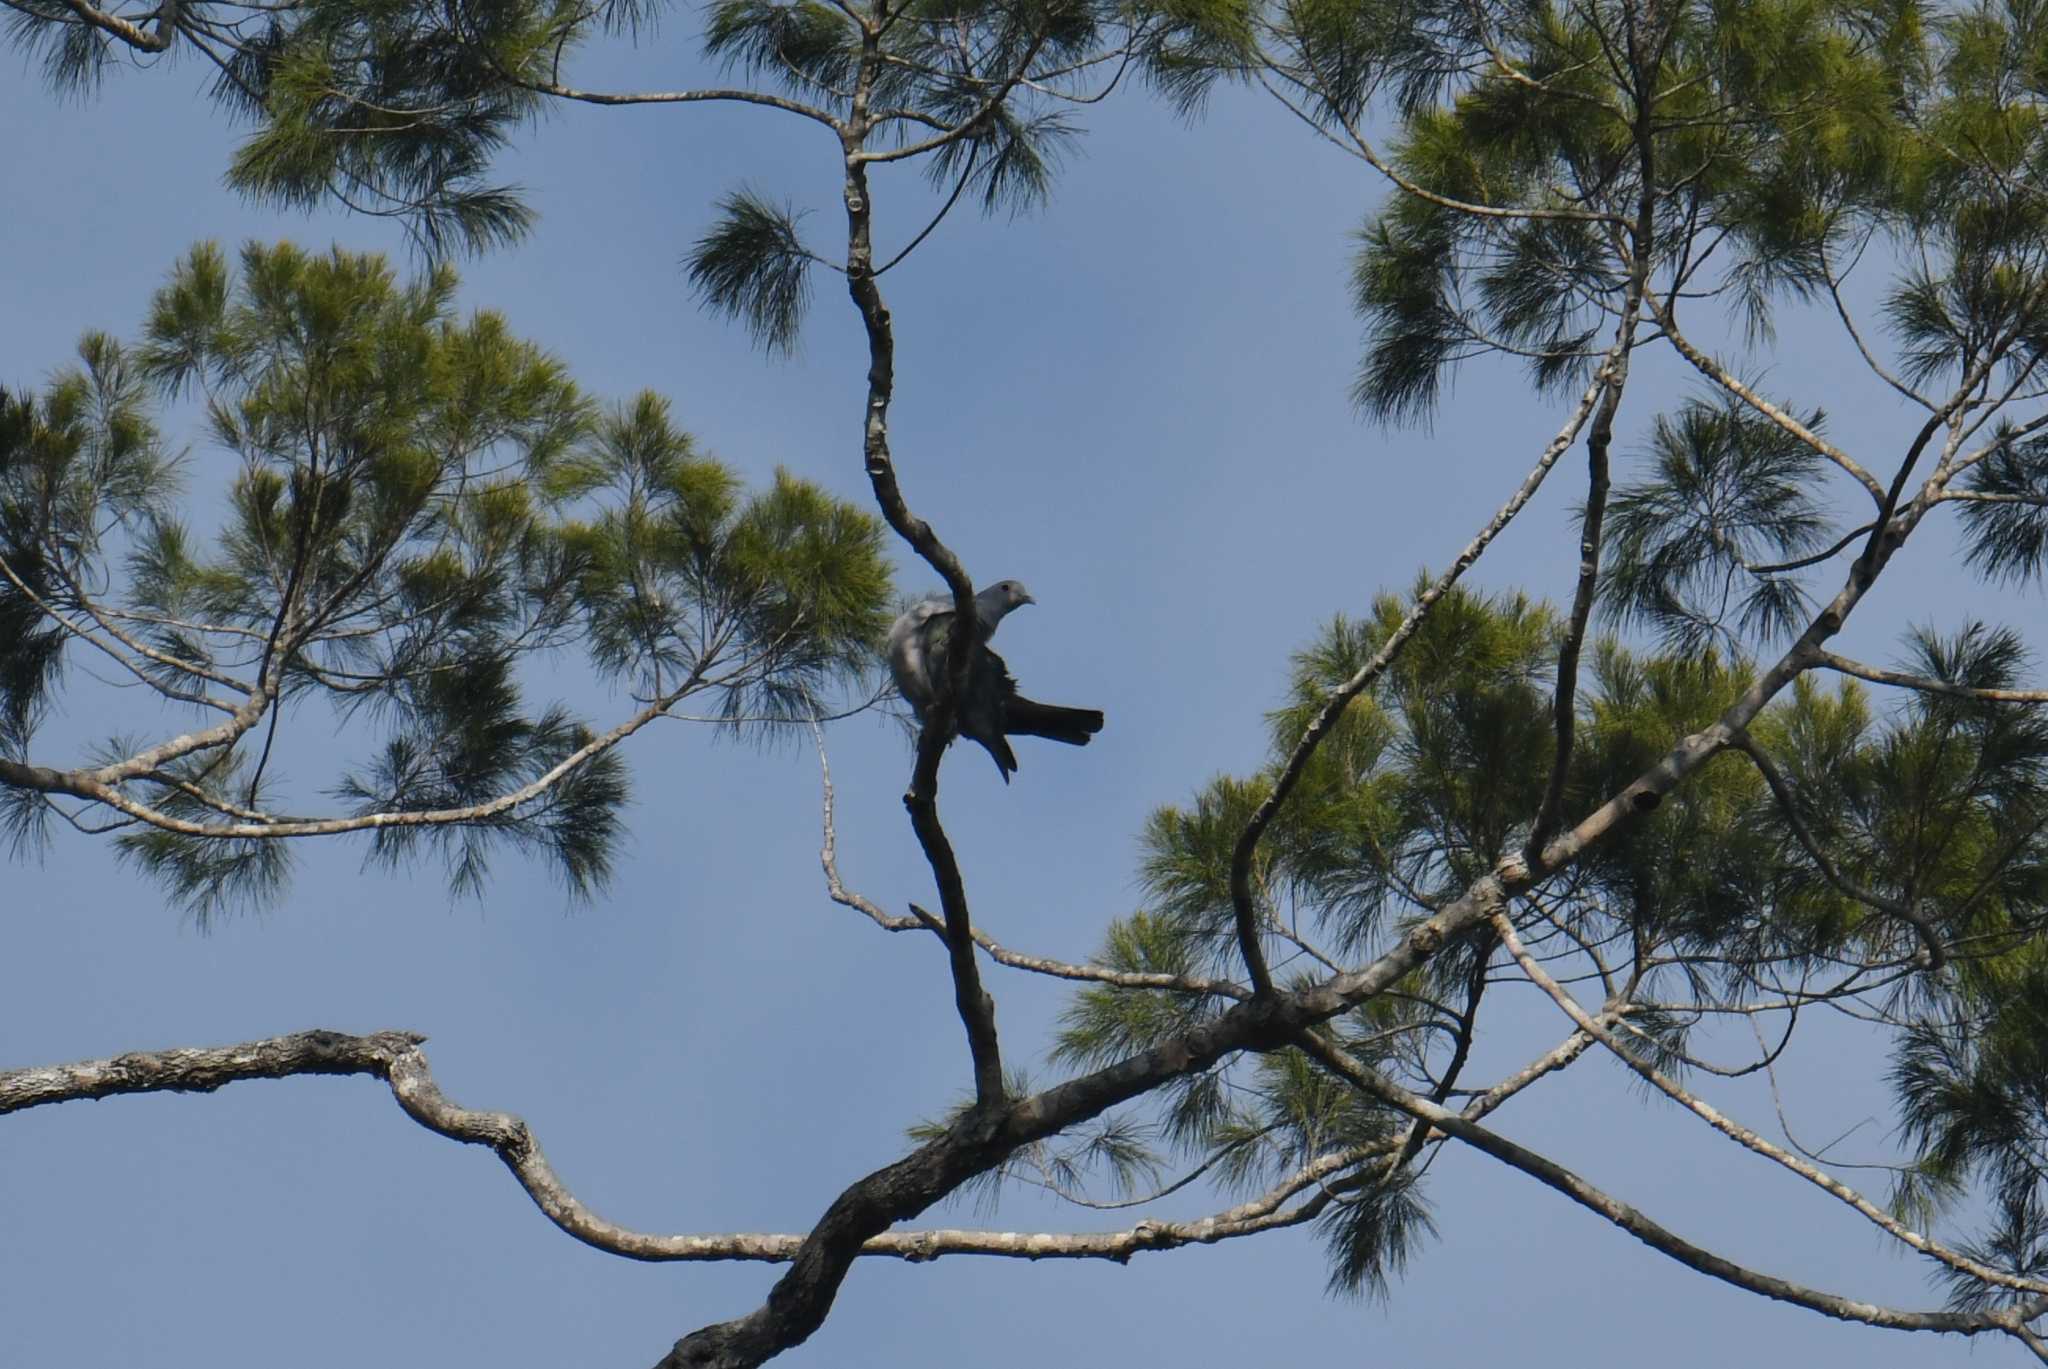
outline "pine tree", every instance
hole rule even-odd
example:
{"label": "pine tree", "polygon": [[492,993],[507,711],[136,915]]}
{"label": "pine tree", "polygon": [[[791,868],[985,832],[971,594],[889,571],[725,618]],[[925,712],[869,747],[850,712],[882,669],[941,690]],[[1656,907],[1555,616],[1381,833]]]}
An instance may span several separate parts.
{"label": "pine tree", "polygon": [[[233,904],[261,904],[285,884],[293,838],[357,835],[380,861],[435,847],[456,892],[477,893],[493,846],[545,856],[576,895],[590,895],[611,871],[628,790],[619,742],[700,694],[731,724],[810,722],[831,691],[865,676],[891,591],[878,520],[786,474],[751,494],[730,469],[698,452],[655,394],[609,410],[582,394],[561,363],[488,312],[457,315],[455,273],[443,266],[403,282],[379,256],[250,244],[235,264],[209,243],[179,261],[134,345],[89,333],[74,368],[0,406],[0,619],[10,626],[0,658],[0,794],[17,847],[37,840],[53,816],[101,832],[204,919]],[[36,721],[63,698],[64,665],[83,657],[210,721],[158,737],[113,735],[90,760],[54,766],[36,748]],[[339,809],[307,814],[317,794],[274,795],[268,764],[281,727],[316,717],[315,700],[383,742],[324,787]],[[578,643],[644,703],[601,733],[558,707],[530,707],[521,662]],[[154,407],[182,395],[202,399],[209,448],[234,464],[213,532],[199,533],[180,481],[193,462],[169,454]]]}

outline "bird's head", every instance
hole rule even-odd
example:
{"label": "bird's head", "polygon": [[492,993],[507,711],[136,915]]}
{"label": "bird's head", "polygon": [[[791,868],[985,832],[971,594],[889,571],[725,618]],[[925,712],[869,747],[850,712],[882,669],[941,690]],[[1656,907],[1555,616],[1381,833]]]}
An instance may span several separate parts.
{"label": "bird's head", "polygon": [[1036,600],[1018,580],[1006,579],[990,586],[978,596],[987,598],[1004,613],[1025,604],[1035,604]]}
{"label": "bird's head", "polygon": [[1019,605],[1036,602],[1020,582],[1013,580],[1003,580],[987,586],[976,595],[975,613],[984,639],[992,635],[1003,618]]}

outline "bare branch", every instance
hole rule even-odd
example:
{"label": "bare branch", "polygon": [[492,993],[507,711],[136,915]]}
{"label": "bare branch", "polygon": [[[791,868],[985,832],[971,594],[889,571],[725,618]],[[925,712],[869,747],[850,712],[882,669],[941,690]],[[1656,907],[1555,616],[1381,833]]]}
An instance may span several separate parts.
{"label": "bare branch", "polygon": [[[1601,223],[1622,223],[1618,216],[1600,211],[1532,206],[1497,206],[1465,201],[1431,191],[1406,176],[1383,157],[1355,120],[1339,112],[1318,87],[1294,70],[1262,53],[1256,63],[1258,80],[1270,94],[1308,126],[1367,163],[1403,193],[1420,200],[1481,219],[1508,221],[1533,221],[1554,220]],[[1349,140],[1348,145],[1332,137],[1317,118],[1273,86],[1266,78],[1266,71],[1281,73],[1290,83],[1322,100],[1324,108],[1343,129]]]}
{"label": "bare branch", "polygon": [[1817,1290],[1747,1268],[1683,1239],[1629,1204],[1607,1194],[1572,1171],[1450,1111],[1406,1091],[1315,1034],[1303,1032],[1296,1043],[1335,1072],[1374,1097],[1535,1178],[1654,1249],[1695,1270],[1742,1289],[1843,1320],[1885,1328],[1975,1335],[1989,1331],[2012,1335],[2022,1324],[2014,1311],[1968,1313],[1901,1310]]}
{"label": "bare branch", "polygon": [[1036,57],[1048,35],[1042,28],[1011,73],[999,83],[973,115],[959,124],[931,138],[880,151],[859,150],[849,153],[849,164],[880,164],[912,158],[938,150],[979,132],[1001,104],[1028,77],[1030,64]]}
{"label": "bare branch", "polygon": [[98,770],[62,771],[0,758],[0,784],[47,793],[60,793],[107,805],[129,817],[163,830],[185,835],[226,839],[278,839],[333,835],[386,828],[444,826],[483,821],[509,811],[544,794],[566,776],[663,715],[667,709],[702,683],[694,676],[678,690],[660,698],[608,732],[591,739],[532,782],[481,803],[453,809],[378,812],[349,817],[277,819],[220,824],[199,823],[159,811],[130,797],[118,785],[130,779],[152,776],[173,760],[201,751],[231,745],[259,719],[270,696],[258,694],[241,707],[229,721],[207,731],[179,737]]}
{"label": "bare branch", "polygon": [[1702,374],[1855,479],[1881,508],[1885,501],[1885,488],[1865,469],[1845,452],[1828,442],[1779,406],[1764,398],[1714,360],[1701,352],[1678,330],[1674,314],[1661,306],[1653,294],[1646,301],[1664,334],[1681,356]]}
{"label": "bare branch", "polygon": [[[605,1253],[648,1262],[790,1262],[804,1241],[800,1235],[767,1233],[660,1235],[631,1231],[598,1217],[570,1193],[556,1175],[526,1123],[513,1114],[471,1110],[452,1104],[433,1079],[418,1033],[392,1030],[364,1036],[313,1030],[228,1046],[131,1053],[109,1059],[0,1072],[0,1115],[58,1103],[155,1092],[211,1092],[234,1082],[307,1076],[363,1075],[383,1079],[408,1117],[439,1136],[492,1149],[544,1215],[565,1233]],[[1297,1224],[1317,1214],[1321,1201],[1289,1210],[1284,1204],[1301,1192],[1388,1149],[1383,1145],[1332,1152],[1294,1172],[1263,1195],[1192,1222],[1141,1221],[1129,1229],[1109,1232],[1055,1233],[944,1229],[885,1233],[866,1242],[859,1254],[921,1262],[947,1255],[1005,1256],[1032,1260],[1090,1258],[1126,1262],[1134,1253],[1216,1242]]]}
{"label": "bare branch", "polygon": [[[994,961],[1007,967],[1071,981],[1101,983],[1129,989],[1161,989],[1242,999],[1249,996],[1242,987],[1226,980],[1213,980],[1204,977],[1121,971],[1101,966],[1076,964],[1014,951],[1002,945],[978,926],[972,929],[973,942]],[[910,915],[893,914],[863,895],[846,887],[838,870],[834,790],[821,729],[812,724],[821,767],[822,807],[822,841],[820,855],[830,900],[863,914],[883,929],[891,932],[929,931],[945,939],[945,921],[912,903]]]}
{"label": "bare branch", "polygon": [[603,92],[584,90],[549,81],[522,80],[505,73],[509,82],[524,89],[569,101],[607,106],[717,102],[737,102],[772,108],[817,122],[837,132],[843,131],[843,124],[828,112],[792,99],[742,88],[679,91]]}
{"label": "bare branch", "polygon": [[1699,1099],[1635,1053],[1624,1049],[1607,1027],[1595,1019],[1527,953],[1506,916],[1498,916],[1493,923],[1507,949],[1526,973],[1580,1029],[1594,1036],[1625,1066],[1729,1139],[1778,1164],[1842,1202],[1899,1242],[1960,1272],[2001,1287],[2038,1294],[2048,1294],[2048,1283],[2022,1278],[1979,1263],[1906,1226],[1866,1198],[1816,1166],[1776,1146]]}
{"label": "bare branch", "polygon": [[1645,203],[1635,230],[1636,239],[1620,334],[1604,372],[1605,381],[1599,407],[1587,436],[1588,492],[1581,518],[1579,575],[1562,645],[1553,695],[1554,755],[1545,797],[1526,844],[1529,854],[1538,851],[1562,822],[1564,793],[1574,746],[1577,684],[1580,656],[1597,595],[1605,509],[1609,486],[1609,455],[1614,421],[1626,382],[1637,317],[1647,285],[1654,217],[1647,155],[1645,151]]}
{"label": "bare branch", "polygon": [[1818,655],[1817,665],[1872,683],[1906,688],[1921,692],[1987,701],[2026,704],[2048,703],[2048,690],[2015,690],[1971,687],[1868,665],[1839,655],[1831,651],[1823,651]]}
{"label": "bare branch", "polygon": [[63,0],[68,8],[85,24],[111,36],[137,51],[151,53],[160,53],[168,50],[176,36],[179,8],[175,1],[163,5],[144,20],[154,24],[154,32],[147,32],[136,21],[98,9],[84,0]]}

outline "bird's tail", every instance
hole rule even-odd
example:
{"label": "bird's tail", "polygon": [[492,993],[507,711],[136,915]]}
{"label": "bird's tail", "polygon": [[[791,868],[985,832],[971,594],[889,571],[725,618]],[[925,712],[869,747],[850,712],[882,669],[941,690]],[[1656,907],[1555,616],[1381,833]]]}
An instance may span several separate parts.
{"label": "bird's tail", "polygon": [[1009,735],[1030,735],[1079,746],[1088,744],[1093,734],[1103,729],[1105,719],[1102,711],[1047,705],[1018,696],[1007,701],[1004,713],[1004,732]]}
{"label": "bird's tail", "polygon": [[1003,736],[997,736],[990,740],[977,736],[972,739],[982,746],[996,763],[1006,785],[1010,782],[1012,775],[1019,767],[1013,750]]}

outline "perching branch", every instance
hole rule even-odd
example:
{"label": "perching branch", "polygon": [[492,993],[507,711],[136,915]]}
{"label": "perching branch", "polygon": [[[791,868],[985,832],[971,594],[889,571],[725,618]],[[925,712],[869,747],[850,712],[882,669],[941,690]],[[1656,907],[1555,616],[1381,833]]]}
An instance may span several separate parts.
{"label": "perching branch", "polygon": [[942,577],[954,596],[956,634],[947,693],[928,714],[919,742],[912,781],[904,799],[916,835],[939,887],[957,1008],[969,1042],[978,1108],[993,1109],[1004,1095],[1004,1081],[992,999],[981,987],[963,878],[937,813],[938,768],[953,731],[954,701],[963,696],[976,642],[973,585],[960,561],[925,521],[912,513],[898,485],[888,440],[888,412],[894,385],[894,336],[890,314],[875,275],[872,234],[872,208],[863,145],[870,131],[869,105],[880,73],[880,35],[873,26],[863,26],[860,61],[848,120],[842,139],[848,233],[847,281],[868,340],[869,364],[863,440],[864,463],[875,498],[890,526]]}

